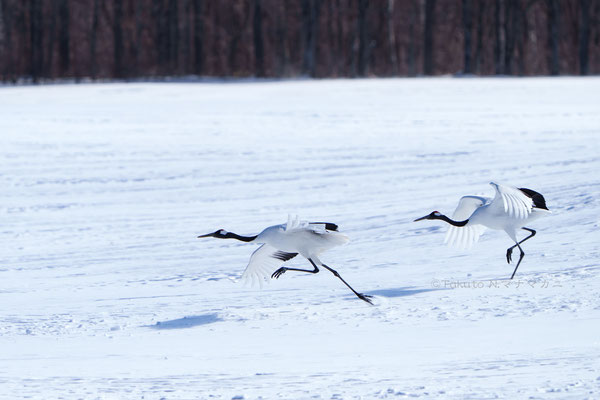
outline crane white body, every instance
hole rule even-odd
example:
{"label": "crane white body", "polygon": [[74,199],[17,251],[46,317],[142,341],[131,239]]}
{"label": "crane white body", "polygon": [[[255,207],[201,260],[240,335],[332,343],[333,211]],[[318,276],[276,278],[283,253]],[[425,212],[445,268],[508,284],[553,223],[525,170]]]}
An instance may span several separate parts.
{"label": "crane white body", "polygon": [[345,244],[350,240],[347,236],[336,231],[326,229],[327,223],[312,223],[305,221],[300,221],[297,217],[293,218],[289,215],[287,223],[268,227],[258,234],[252,242],[263,243],[252,255],[249,263],[242,275],[243,282],[252,284],[256,283],[260,285],[271,278],[275,269],[279,268],[288,260],[299,254],[318,265],[323,265],[318,256],[331,248]]}
{"label": "crane white body", "polygon": [[311,223],[295,219],[289,218],[287,223],[268,227],[258,234],[254,242],[267,244],[281,251],[292,253],[298,253],[308,259],[309,258],[315,259],[322,253],[330,249],[347,243],[349,239],[347,236],[336,231],[327,230],[325,224]]}

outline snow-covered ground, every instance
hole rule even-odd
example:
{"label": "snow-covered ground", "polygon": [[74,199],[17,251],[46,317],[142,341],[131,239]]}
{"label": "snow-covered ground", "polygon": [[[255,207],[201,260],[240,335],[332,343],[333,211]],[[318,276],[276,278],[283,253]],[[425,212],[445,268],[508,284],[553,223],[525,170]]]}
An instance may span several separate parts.
{"label": "snow-covered ground", "polygon": [[[113,84],[0,87],[0,398],[288,399],[453,398],[600,399],[600,78],[464,79],[412,79],[183,84]],[[255,234],[266,226],[285,222],[289,213],[337,223],[352,241],[320,257],[359,291],[375,296],[376,307],[359,300],[332,274],[303,275],[289,272],[261,290],[236,283],[256,245],[195,237],[222,228],[241,234]],[[457,251],[442,245],[446,226],[438,221],[411,222],[435,209],[450,214],[463,194],[493,195],[492,180],[543,192],[552,215],[531,225],[539,234],[523,245],[526,255],[513,282],[507,280],[514,267],[504,259],[511,240],[502,232],[488,231],[471,251]],[[307,269],[310,265],[298,256],[289,265]]]}

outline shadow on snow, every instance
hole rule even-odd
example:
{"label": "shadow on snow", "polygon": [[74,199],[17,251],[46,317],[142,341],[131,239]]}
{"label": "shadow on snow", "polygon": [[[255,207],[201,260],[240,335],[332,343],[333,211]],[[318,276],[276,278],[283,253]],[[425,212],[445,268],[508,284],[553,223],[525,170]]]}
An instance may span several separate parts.
{"label": "shadow on snow", "polygon": [[160,321],[153,325],[146,326],[153,329],[163,330],[176,329],[184,329],[214,323],[223,320],[215,313],[208,314],[193,316],[188,316],[181,318],[172,320],[164,321]]}
{"label": "shadow on snow", "polygon": [[406,287],[401,288],[395,288],[375,290],[366,292],[366,294],[377,296],[392,298],[397,297],[401,297],[413,295],[421,293],[430,292],[440,290],[446,290],[441,288],[423,289],[413,289]]}

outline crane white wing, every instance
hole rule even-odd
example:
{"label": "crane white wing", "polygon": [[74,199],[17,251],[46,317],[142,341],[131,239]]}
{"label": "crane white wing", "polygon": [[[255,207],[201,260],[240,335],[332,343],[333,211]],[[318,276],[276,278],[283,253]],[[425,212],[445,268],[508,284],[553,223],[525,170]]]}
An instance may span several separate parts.
{"label": "crane white wing", "polygon": [[493,201],[496,202],[501,202],[504,210],[509,216],[521,219],[527,218],[532,211],[533,204],[533,200],[516,187],[498,184],[492,182],[490,183],[496,190],[496,195]]}
{"label": "crane white wing", "polygon": [[316,233],[324,234],[328,231],[337,231],[338,227],[336,224],[328,222],[311,222],[300,220],[298,216],[293,216],[288,213],[288,222],[283,225],[285,232],[289,232],[297,230],[310,230]]}
{"label": "crane white wing", "polygon": [[450,227],[446,234],[444,242],[449,246],[461,249],[468,249],[479,240],[479,237],[484,233],[486,229],[483,225],[477,224],[470,225],[468,224],[463,227],[450,226]]}
{"label": "crane white wing", "polygon": [[288,214],[288,220],[285,226],[285,231],[290,231],[294,229],[297,229],[301,227],[301,225],[306,224],[304,221],[300,221],[298,215],[296,215]]}
{"label": "crane white wing", "polygon": [[[483,225],[475,224],[468,224],[462,227],[450,226],[446,234],[444,242],[450,246],[463,249],[467,249],[477,242],[486,229]],[[456,221],[463,221],[469,218],[476,209],[486,204],[491,199],[478,196],[465,196],[461,198],[457,207],[453,214],[452,219]]]}
{"label": "crane white wing", "polygon": [[242,282],[251,284],[253,287],[257,282],[261,288],[264,282],[269,280],[272,273],[280,267],[287,261],[297,255],[297,253],[290,253],[279,251],[274,247],[267,244],[263,244],[253,253],[247,266],[241,277]]}
{"label": "crane white wing", "polygon": [[461,221],[468,219],[473,213],[476,209],[486,204],[490,199],[488,198],[477,196],[464,196],[460,199],[459,203],[452,216],[452,220]]}

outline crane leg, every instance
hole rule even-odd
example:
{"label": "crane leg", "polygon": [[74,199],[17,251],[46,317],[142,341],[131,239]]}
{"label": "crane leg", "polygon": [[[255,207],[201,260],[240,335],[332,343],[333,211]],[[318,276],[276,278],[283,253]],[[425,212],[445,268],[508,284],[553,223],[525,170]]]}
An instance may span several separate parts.
{"label": "crane leg", "polygon": [[[323,267],[330,271],[333,275],[339,278],[357,297],[366,302],[372,305],[373,304],[370,298],[373,296],[371,296],[362,294],[357,292],[340,276],[338,272],[322,263],[322,267]],[[316,269],[317,268],[316,264],[310,259],[309,260],[313,265]]]}
{"label": "crane leg", "polygon": [[314,274],[318,273],[319,271],[318,267],[313,263],[314,269],[315,270],[307,270],[294,268],[282,267],[275,271],[271,276],[272,279],[277,279],[283,274],[287,271],[296,271],[309,273]]}
{"label": "crane leg", "polygon": [[512,280],[523,258],[525,254],[519,244],[518,242],[516,245],[519,248],[520,252],[520,256],[517,264],[514,271],[513,272],[510,279]]}
{"label": "crane leg", "polygon": [[507,261],[509,264],[512,260],[512,253],[513,249],[527,240],[535,236],[536,232],[535,230],[528,228],[521,228],[528,231],[531,233],[530,235],[511,247],[507,249],[506,258],[507,256]]}

